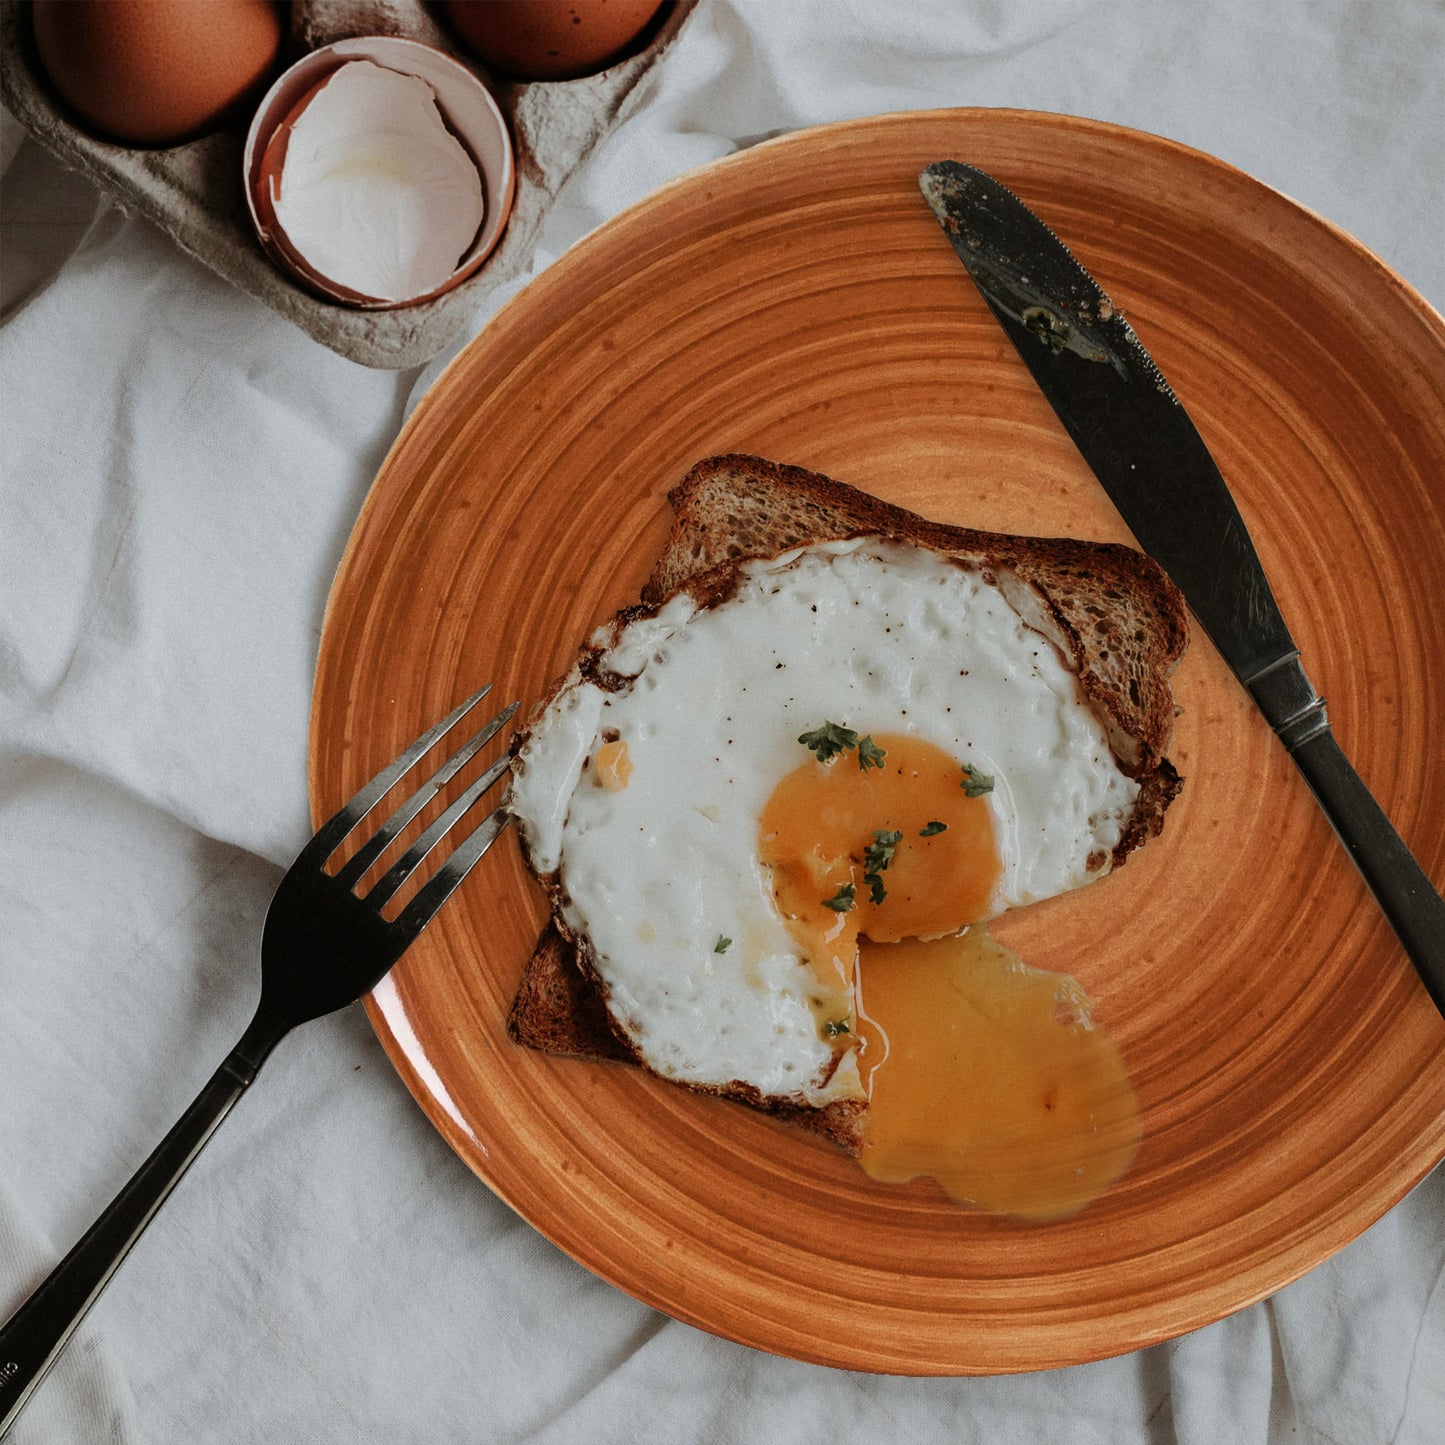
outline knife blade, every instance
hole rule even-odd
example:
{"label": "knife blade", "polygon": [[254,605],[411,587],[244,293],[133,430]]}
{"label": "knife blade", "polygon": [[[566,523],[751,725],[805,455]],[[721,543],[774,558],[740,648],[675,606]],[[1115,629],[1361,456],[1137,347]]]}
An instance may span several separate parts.
{"label": "knife blade", "polygon": [[920,190],[987,305],[1142,548],[1157,560],[1179,588],[1195,617],[1284,744],[1388,919],[1438,1010],[1445,1018],[1445,903],[1332,737],[1324,700],[1310,682],[1228,485],[1184,407],[1123,315],[1070,251],[1020,199],[981,169],[946,159],[923,169]]}

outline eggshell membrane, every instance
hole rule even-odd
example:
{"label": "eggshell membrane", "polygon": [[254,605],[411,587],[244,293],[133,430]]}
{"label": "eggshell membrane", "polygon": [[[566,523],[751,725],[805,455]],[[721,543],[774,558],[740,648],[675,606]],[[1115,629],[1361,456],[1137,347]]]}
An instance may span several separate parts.
{"label": "eggshell membrane", "polygon": [[35,0],[32,13],[36,48],[49,79],[64,101],[90,127],[122,142],[145,145],[172,145],[223,123],[262,87],[275,66],[283,35],[280,8],[270,0],[193,0],[179,5],[168,0]]}
{"label": "eggshell membrane", "polygon": [[[247,205],[258,240],[272,261],[318,294],[358,309],[385,310],[417,304],[445,294],[477,269],[499,241],[512,205],[515,187],[515,169],[511,139],[497,104],[477,77],[442,52],[418,42],[387,37],[361,37],[321,47],[288,69],[274,84],[259,107],[248,134],[243,161]],[[282,173],[291,129],[312,98],[342,66],[354,60],[368,60],[399,73],[419,77],[433,88],[443,119],[477,166],[482,182],[486,212],[476,239],[445,282],[425,293],[396,301],[370,297],[338,284],[314,269],[292,244],[278,224],[271,198],[272,184]]]}

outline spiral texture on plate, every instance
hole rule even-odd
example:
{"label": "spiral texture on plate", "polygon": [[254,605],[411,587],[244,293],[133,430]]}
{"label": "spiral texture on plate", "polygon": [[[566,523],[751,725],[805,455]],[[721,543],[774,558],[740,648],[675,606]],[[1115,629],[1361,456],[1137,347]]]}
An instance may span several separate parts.
{"label": "spiral texture on plate", "polygon": [[[1054,115],[966,110],[880,117],[786,137],[685,176],[588,237],[503,310],[425,397],[382,468],[337,575],[321,645],[312,733],[312,806],[318,818],[478,679],[535,701],[595,623],[636,596],[668,527],[663,493],[700,456],[743,450],[815,468],[943,521],[1008,531],[1126,540],[1129,536],[977,296],[915,188],[918,170],[946,156],[983,166],[1034,206],[1121,306],[1186,404],[1230,483],[1343,746],[1436,883],[1445,878],[1445,781],[1430,723],[1445,711],[1445,324],[1402,280],[1331,225],[1219,161],[1140,133]],[[1121,1184],[1074,1220],[1032,1227],[957,1208],[930,1184],[876,1186],[848,1160],[742,1109],[684,1093],[623,1067],[552,1060],[511,1045],[502,1021],[544,910],[509,841],[494,851],[369,1007],[397,1068],[458,1154],[524,1217],[589,1268],[679,1318],[764,1349],[850,1368],[912,1373],[986,1373],[1054,1367],[1127,1350],[1203,1325],[1280,1287],[1358,1235],[1445,1155],[1445,1028],[1289,761],[1201,635],[1174,679],[1182,709],[1171,754],[1188,781],[1162,836],[1102,884],[1009,918],[998,931],[1028,962],[1077,975],[1123,1050],[1145,1114],[1142,1151]]]}

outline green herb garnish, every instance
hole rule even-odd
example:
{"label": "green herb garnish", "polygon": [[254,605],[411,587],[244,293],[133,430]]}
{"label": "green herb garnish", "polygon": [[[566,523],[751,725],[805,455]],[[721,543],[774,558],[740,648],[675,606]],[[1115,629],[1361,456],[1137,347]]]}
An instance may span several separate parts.
{"label": "green herb garnish", "polygon": [[994,778],[971,765],[965,764],[962,768],[964,777],[961,785],[967,797],[974,798],[990,793],[994,787]]}
{"label": "green herb garnish", "polygon": [[940,821],[935,821],[928,822],[919,832],[919,837],[931,837],[946,831],[947,825]]}
{"label": "green herb garnish", "polygon": [[1069,326],[1066,320],[1047,308],[1041,307],[1031,307],[1023,311],[1022,318],[1025,327],[1048,346],[1055,353],[1061,352],[1067,345]]}
{"label": "green herb garnish", "polygon": [[864,880],[871,887],[870,898],[875,905],[882,903],[887,895],[880,875],[890,864],[895,850],[902,837],[901,831],[875,830],[873,834],[874,842],[865,849],[864,860],[865,869]]}
{"label": "green herb garnish", "polygon": [[882,768],[886,753],[877,746],[870,735],[860,739],[856,731],[832,722],[826,722],[819,728],[800,735],[798,741],[815,752],[819,762],[826,763],[842,752],[857,749],[860,770],[866,771],[870,768]]}
{"label": "green herb garnish", "polygon": [[884,749],[878,748],[870,735],[862,738],[858,744],[858,759],[860,771],[866,771],[871,767],[882,768],[886,754]]}
{"label": "green herb garnish", "polygon": [[902,838],[902,831],[890,830],[875,830],[873,834],[874,842],[865,848],[864,863],[869,872],[879,872],[888,867],[898,844]]}
{"label": "green herb garnish", "polygon": [[851,1033],[850,1025],[846,1019],[826,1021],[823,1026],[824,1033],[829,1038],[835,1038],[842,1035]]}
{"label": "green herb garnish", "polygon": [[858,746],[858,736],[855,731],[831,722],[825,722],[820,728],[800,735],[798,741],[815,752],[819,761],[826,763],[839,753]]}
{"label": "green herb garnish", "polygon": [[716,954],[724,954],[731,945],[733,940],[723,935],[719,935],[714,950]]}
{"label": "green herb garnish", "polygon": [[850,882],[842,886],[833,898],[824,901],[824,906],[838,912],[847,912],[853,910],[855,899],[855,886]]}

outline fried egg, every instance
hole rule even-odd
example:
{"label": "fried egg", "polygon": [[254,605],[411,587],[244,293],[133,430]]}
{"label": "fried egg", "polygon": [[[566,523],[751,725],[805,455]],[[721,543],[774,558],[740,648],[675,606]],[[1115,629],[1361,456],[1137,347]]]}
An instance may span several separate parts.
{"label": "fried egg", "polygon": [[[560,917],[598,974],[612,1016],[648,1068],[668,1079],[815,1106],[881,1093],[880,1060],[903,1052],[886,1041],[882,983],[869,983],[878,1004],[860,1018],[855,974],[860,943],[949,938],[1001,913],[1076,888],[1107,872],[1139,790],[1122,770],[1065,654],[1044,632],[1039,598],[1017,578],[999,578],[923,548],[875,537],[816,545],[739,565],[735,590],[713,606],[680,592],[654,613],[599,630],[588,653],[533,724],[516,758],[509,803],[535,871],[553,880]],[[878,1177],[906,1177],[910,1167],[878,1157]]]}

